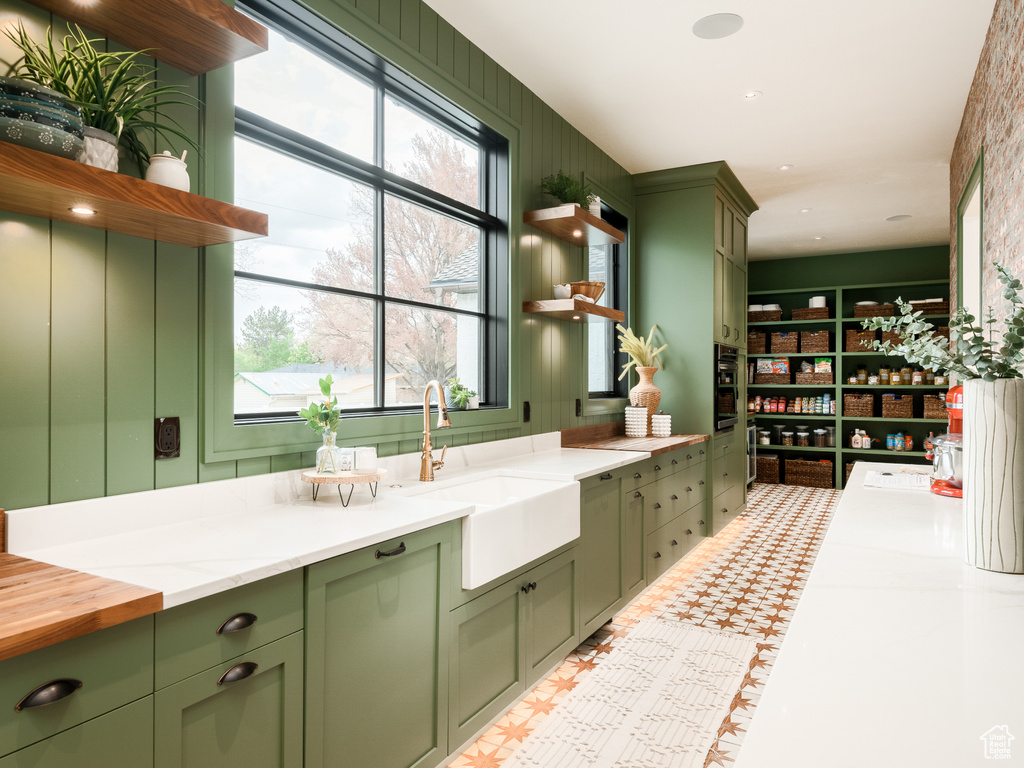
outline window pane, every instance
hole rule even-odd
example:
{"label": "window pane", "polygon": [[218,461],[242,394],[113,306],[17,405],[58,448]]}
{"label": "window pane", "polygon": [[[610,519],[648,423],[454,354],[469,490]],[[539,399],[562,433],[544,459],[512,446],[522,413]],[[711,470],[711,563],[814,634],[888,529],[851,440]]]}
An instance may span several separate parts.
{"label": "window pane", "polygon": [[269,35],[269,51],[243,59],[235,64],[235,101],[236,105],[367,162],[373,162],[374,92],[371,86],[272,30]]}
{"label": "window pane", "polygon": [[268,213],[271,222],[270,233],[266,238],[241,242],[235,246],[235,270],[369,292],[374,290],[373,249],[373,194],[370,188],[244,140],[235,139],[235,180],[236,202],[244,207]]}
{"label": "window pane", "polygon": [[450,307],[456,307],[476,311],[481,307],[479,242],[482,235],[477,228],[388,195],[385,200],[385,292],[387,296]]}
{"label": "window pane", "polygon": [[[613,369],[613,357],[614,325],[609,322],[588,322],[588,391],[593,392],[611,392],[615,387],[614,376],[618,374]],[[588,280],[605,282],[605,292],[596,303],[602,306],[610,306],[610,299],[614,294],[612,282],[613,272],[611,268],[612,246],[593,246],[588,249]]]}
{"label": "window pane", "polygon": [[235,278],[235,413],[296,412],[319,396],[318,380],[330,372],[334,381],[333,391],[342,409],[371,407],[375,404],[373,368],[373,306],[371,301]]}
{"label": "window pane", "polygon": [[475,147],[425,119],[415,112],[388,98],[385,101],[385,169],[475,208],[481,208],[479,182],[479,153]]}
{"label": "window pane", "polygon": [[425,385],[433,378],[443,383],[453,376],[459,376],[462,383],[479,393],[480,371],[479,348],[482,322],[476,317],[455,315],[438,310],[427,310],[399,305],[389,304],[385,309],[386,390],[385,405],[421,405]]}

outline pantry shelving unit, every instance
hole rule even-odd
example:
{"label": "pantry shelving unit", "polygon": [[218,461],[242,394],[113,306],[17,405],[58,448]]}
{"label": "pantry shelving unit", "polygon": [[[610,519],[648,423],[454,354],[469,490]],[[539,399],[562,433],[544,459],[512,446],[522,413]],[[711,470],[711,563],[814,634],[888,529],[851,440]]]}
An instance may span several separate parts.
{"label": "pantry shelving unit", "polygon": [[[835,487],[842,488],[846,477],[845,465],[859,458],[875,461],[925,462],[924,440],[930,433],[939,434],[945,431],[946,419],[923,419],[923,394],[942,394],[949,388],[944,385],[851,385],[844,382],[861,365],[873,373],[886,361],[891,367],[904,361],[872,351],[846,351],[845,334],[846,330],[862,330],[863,318],[852,317],[856,302],[869,300],[891,304],[898,296],[906,301],[931,298],[949,299],[949,285],[947,280],[927,280],[752,291],[748,294],[748,304],[776,303],[781,305],[783,318],[790,318],[793,309],[808,306],[810,297],[824,295],[832,317],[826,320],[790,320],[749,322],[747,331],[767,333],[766,353],[747,354],[749,361],[755,363],[758,358],[788,358],[791,370],[799,370],[800,361],[823,357],[832,357],[835,384],[747,384],[748,394],[765,396],[780,395],[790,399],[805,394],[815,396],[828,392],[836,402],[837,414],[755,413],[753,420],[758,429],[770,428],[772,424],[807,424],[811,430],[829,425],[835,426],[837,446],[833,447],[758,445],[758,453],[777,453],[781,458],[831,459],[833,463]],[[826,330],[832,334],[831,352],[771,352],[771,334]],[[882,417],[882,395],[887,393],[913,396],[913,419]],[[873,416],[868,417],[845,416],[843,412],[843,396],[847,394],[876,394]],[[849,432],[860,428],[881,442],[882,448],[856,449],[849,447]],[[884,447],[887,434],[901,432],[913,436],[914,448],[910,451],[891,451]],[[948,325],[949,314],[935,314],[922,317],[935,325]]]}

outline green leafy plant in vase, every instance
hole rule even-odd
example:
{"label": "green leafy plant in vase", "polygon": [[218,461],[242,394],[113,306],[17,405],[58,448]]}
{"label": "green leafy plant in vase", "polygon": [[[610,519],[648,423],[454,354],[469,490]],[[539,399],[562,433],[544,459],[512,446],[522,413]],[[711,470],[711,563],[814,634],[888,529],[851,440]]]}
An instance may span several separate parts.
{"label": "green leafy plant in vase", "polygon": [[299,415],[305,418],[309,427],[318,435],[323,437],[323,445],[317,450],[316,461],[316,470],[321,473],[341,471],[340,452],[335,443],[340,414],[337,398],[330,395],[333,383],[332,377],[329,373],[325,378],[319,380],[320,390],[325,399],[323,403],[313,402],[306,408],[300,410]]}
{"label": "green leafy plant in vase", "polygon": [[453,405],[461,410],[466,410],[470,408],[473,401],[477,396],[476,392],[463,385],[458,377],[452,377],[447,381],[448,395],[446,399],[450,400]]}
{"label": "green leafy plant in vase", "polygon": [[1003,296],[1010,304],[1003,321],[1004,329],[1000,334],[991,306],[983,324],[965,307],[958,308],[949,321],[950,336],[948,342],[910,305],[897,298],[900,316],[863,320],[863,328],[898,332],[901,341],[872,342],[875,350],[963,379],[962,487],[964,508],[965,558],[969,564],[983,569],[1009,573],[1024,573],[1024,369],[1024,300],[1020,293],[1024,284],[997,262],[994,267],[1004,288]]}
{"label": "green leafy plant in vase", "polygon": [[36,43],[20,23],[17,28],[4,32],[23,55],[10,69],[11,76],[31,81],[60,93],[81,109],[86,132],[86,146],[78,161],[113,171],[117,170],[117,145],[121,143],[142,172],[148,167],[150,154],[141,137],[149,132],[168,141],[175,138],[200,152],[200,147],[184,130],[180,124],[165,114],[164,108],[174,105],[199,106],[199,101],[177,86],[157,84],[154,79],[155,68],[144,64],[140,59],[150,49],[112,54],[99,49],[106,44],[102,39],[91,39],[78,27],[74,25],[58,46],[54,43],[52,29],[47,29],[45,43]]}
{"label": "green leafy plant in vase", "polygon": [[557,173],[543,178],[541,182],[542,190],[546,193],[554,197],[563,203],[574,203],[585,209],[589,209],[592,203],[597,199],[588,186],[575,177],[565,174],[560,169]]}

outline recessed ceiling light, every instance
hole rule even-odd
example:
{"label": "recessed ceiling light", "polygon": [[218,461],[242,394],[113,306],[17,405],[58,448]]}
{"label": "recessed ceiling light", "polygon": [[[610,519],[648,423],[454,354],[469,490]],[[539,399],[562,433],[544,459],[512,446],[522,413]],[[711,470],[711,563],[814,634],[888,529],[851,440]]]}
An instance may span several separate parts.
{"label": "recessed ceiling light", "polygon": [[810,212],[814,209],[810,208],[803,208],[799,210],[800,213],[805,214]]}
{"label": "recessed ceiling light", "polygon": [[758,90],[751,90],[744,93],[742,97],[746,100],[754,100],[758,98],[764,94]]}
{"label": "recessed ceiling light", "polygon": [[695,36],[702,39],[719,39],[727,37],[739,31],[743,24],[743,19],[739,15],[728,13],[719,13],[703,17],[694,24],[692,30]]}
{"label": "recessed ceiling light", "polygon": [[901,214],[888,217],[885,220],[888,222],[898,222],[907,220],[912,218],[912,215],[906,214]]}
{"label": "recessed ceiling light", "polygon": [[67,209],[73,213],[81,215],[95,215],[96,211],[93,209],[86,206],[79,205],[73,206]]}
{"label": "recessed ceiling light", "polygon": [[788,171],[793,169],[795,167],[791,164],[785,164],[778,166],[778,170],[783,171]]}

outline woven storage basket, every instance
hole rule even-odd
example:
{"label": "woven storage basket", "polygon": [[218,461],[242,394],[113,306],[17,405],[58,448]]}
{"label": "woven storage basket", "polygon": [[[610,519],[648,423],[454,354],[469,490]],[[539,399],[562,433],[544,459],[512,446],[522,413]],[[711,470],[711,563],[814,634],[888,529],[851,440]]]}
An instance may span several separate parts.
{"label": "woven storage basket", "polygon": [[759,373],[755,372],[754,381],[755,384],[790,384],[791,382],[790,373]]}
{"label": "woven storage basket", "polygon": [[833,373],[829,372],[799,372],[795,374],[795,383],[802,385],[824,385],[833,384]]}
{"label": "woven storage basket", "polygon": [[758,456],[756,462],[756,481],[768,484],[778,484],[780,481],[780,462],[777,456],[769,458]]}
{"label": "woven storage basket", "polygon": [[805,331],[800,333],[800,351],[822,353],[831,351],[831,333],[828,331]]}
{"label": "woven storage basket", "polygon": [[771,321],[776,322],[782,320],[782,314],[781,310],[769,310],[767,311],[748,311],[748,322],[767,322]]}
{"label": "woven storage basket", "polygon": [[947,414],[944,396],[927,394],[923,396],[924,405],[923,418],[928,419],[947,419]]}
{"label": "woven storage basket", "polygon": [[735,398],[733,394],[720,394],[718,397],[718,412],[721,414],[731,414],[736,412]]}
{"label": "woven storage basket", "polygon": [[922,313],[922,315],[938,315],[949,314],[949,302],[928,302],[926,303],[914,305],[915,311],[919,309]]}
{"label": "woven storage basket", "polygon": [[850,476],[854,468],[856,462],[848,462],[846,465],[845,474],[844,487],[848,484]]}
{"label": "woven storage basket", "polygon": [[747,349],[747,354],[765,354],[767,351],[767,334],[753,331],[748,332]]}
{"label": "woven storage basket", "polygon": [[895,331],[887,331],[883,330],[881,333],[881,342],[890,342],[895,345],[903,344],[903,335]]}
{"label": "woven storage basket", "polygon": [[790,333],[784,332],[772,333],[770,351],[773,353],[794,353],[798,352],[799,340],[799,334],[795,332]]}
{"label": "woven storage basket", "polygon": [[785,484],[816,488],[833,488],[833,463],[829,461],[807,461],[799,459],[785,459]]}
{"label": "woven storage basket", "polygon": [[881,316],[885,317],[892,316],[895,310],[894,304],[886,304],[868,306],[854,306],[853,318],[865,318]]}
{"label": "woven storage basket", "polygon": [[871,342],[877,339],[877,331],[871,330],[856,330],[850,329],[845,331],[845,351],[849,352],[872,351]]}
{"label": "woven storage basket", "polygon": [[948,341],[950,337],[950,327],[940,326],[935,328],[935,333],[936,335],[944,338]]}
{"label": "woven storage basket", "polygon": [[843,415],[847,417],[874,417],[874,412],[875,394],[844,394],[843,399]]}
{"label": "woven storage basket", "polygon": [[882,414],[883,418],[892,418],[909,419],[913,418],[913,399],[912,395],[882,394]]}
{"label": "woven storage basket", "polygon": [[830,319],[830,311],[828,307],[808,307],[806,308],[796,308],[792,310],[792,320],[805,320]]}

